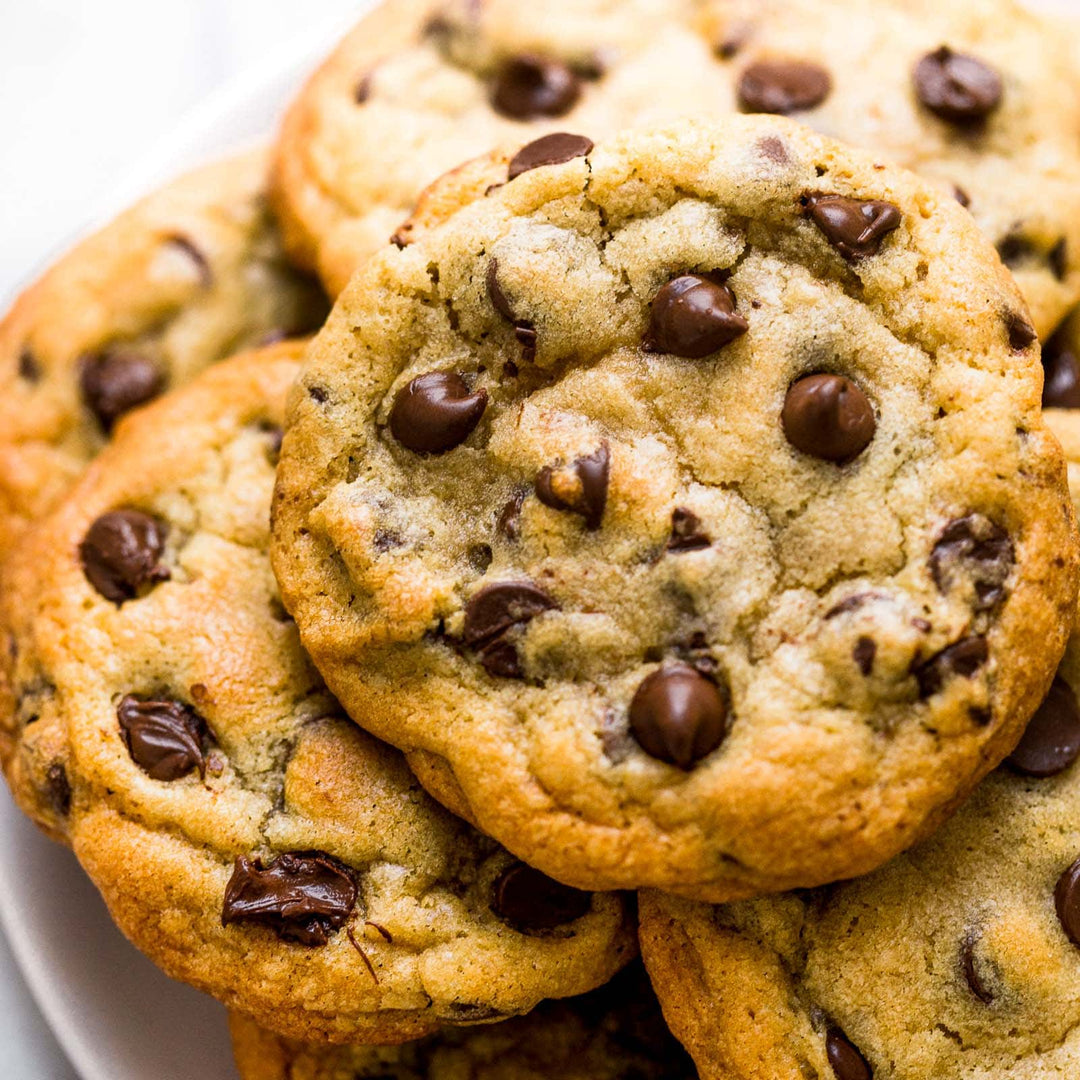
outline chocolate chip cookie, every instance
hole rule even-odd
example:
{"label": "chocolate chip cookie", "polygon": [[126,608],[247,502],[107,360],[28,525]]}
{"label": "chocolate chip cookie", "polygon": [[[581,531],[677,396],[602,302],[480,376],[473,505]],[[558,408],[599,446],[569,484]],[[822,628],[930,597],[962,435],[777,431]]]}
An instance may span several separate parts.
{"label": "chocolate chip cookie", "polygon": [[527,867],[426,797],[399,755],[346,720],[302,652],[295,627],[281,605],[268,561],[269,509],[286,389],[296,375],[300,346],[282,345],[220,365],[125,422],[62,506],[19,545],[4,600],[18,698],[15,728],[4,731],[3,757],[17,797],[30,814],[72,845],[122,930],[169,974],[211,993],[270,1028],[295,1038],[391,1042],[428,1034],[445,1023],[488,1022],[527,1011],[544,998],[579,994],[603,982],[634,953],[622,898],[570,890]]}
{"label": "chocolate chip cookie", "polygon": [[352,281],[311,350],[291,403],[275,502],[275,570],[314,661],[356,722],[403,749],[428,789],[528,862],[579,889],[652,886],[711,901],[824,882],[870,870],[927,833],[1013,745],[1050,683],[1074,615],[1077,562],[1075,526],[1059,447],[1042,426],[1038,344],[1015,285],[965,211],[926,183],[779,117],[732,117],[627,133],[610,143],[531,147],[488,164],[487,193],[447,214],[454,195],[478,190],[455,174],[414,243],[382,251]]}
{"label": "chocolate chip cookie", "polygon": [[124,415],[230,353],[275,338],[316,330],[326,312],[326,300],[315,283],[287,264],[265,199],[266,155],[258,151],[199,170],[161,189],[77,246],[16,300],[0,327],[0,557],[7,552],[28,523],[53,508]]}
{"label": "chocolate chip cookie", "polygon": [[314,76],[288,114],[277,152],[274,187],[291,252],[338,293],[358,264],[396,231],[422,189],[440,173],[496,146],[518,146],[548,132],[573,132],[604,139],[623,128],[689,116],[709,118],[736,111],[790,114],[817,129],[920,171],[969,208],[1019,280],[1039,332],[1046,335],[1080,296],[1080,151],[1080,99],[1067,46],[1069,37],[1009,0],[943,3],[932,0],[544,0],[540,5],[504,0],[451,0],[447,3],[392,0],[362,21]]}
{"label": "chocolate chip cookie", "polygon": [[396,1047],[335,1046],[291,1042],[272,1035],[238,1013],[229,1017],[240,1080],[553,1080],[698,1080],[692,1062],[666,1029],[654,997],[637,964],[604,987],[585,996],[563,1002],[544,1002],[528,1016],[481,1028],[447,1028],[427,1040]]}

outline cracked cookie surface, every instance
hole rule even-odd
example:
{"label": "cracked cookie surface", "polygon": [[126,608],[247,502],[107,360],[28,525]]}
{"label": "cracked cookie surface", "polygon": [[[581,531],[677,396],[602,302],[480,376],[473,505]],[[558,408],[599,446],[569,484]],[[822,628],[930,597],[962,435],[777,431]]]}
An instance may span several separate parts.
{"label": "cracked cookie surface", "polygon": [[275,569],[309,652],[344,706],[361,725],[404,750],[429,791],[544,872],[580,888],[656,887],[704,899],[728,899],[867,872],[923,835],[1009,750],[1044,693],[1063,649],[1075,602],[1076,540],[1060,449],[1041,424],[1039,351],[1015,286],[965,212],[921,181],[779,118],[737,118],[633,133],[511,180],[503,157],[452,174],[411,246],[383,251],[352,281],[311,350],[292,396],[275,501]]}
{"label": "cracked cookie surface", "polygon": [[17,299],[0,324],[0,540],[0,557],[8,552],[28,523],[50,511],[107,440],[112,429],[130,410],[191,379],[211,363],[274,338],[301,335],[318,328],[326,312],[326,300],[317,284],[288,264],[265,199],[267,154],[254,152],[197,170],[154,193],[72,249]]}
{"label": "cracked cookie surface", "polygon": [[344,717],[300,648],[296,627],[283,610],[269,564],[269,509],[284,401],[302,346],[284,345],[223,363],[125,423],[59,509],[34,530],[15,557],[4,602],[18,698],[14,724],[2,738],[6,770],[23,809],[75,851],[124,933],[166,971],[293,1038],[391,1042],[425,1035],[445,1023],[487,1022],[527,1011],[542,999],[581,993],[606,980],[634,951],[622,897],[583,894],[552,883],[443,810],[424,794],[399,754],[363,733]]}
{"label": "cracked cookie surface", "polygon": [[507,0],[392,0],[362,21],[313,77],[287,115],[276,157],[275,190],[290,249],[337,294],[357,266],[393,234],[427,183],[462,161],[500,146],[518,146],[547,132],[567,131],[603,139],[628,126],[656,124],[684,116],[712,118],[734,111],[787,112],[820,131],[916,169],[966,204],[1017,276],[1041,334],[1047,334],[1080,296],[1080,154],[1074,132],[1080,127],[1080,102],[1066,35],[1009,0],[944,3],[920,0],[548,0],[537,6]]}

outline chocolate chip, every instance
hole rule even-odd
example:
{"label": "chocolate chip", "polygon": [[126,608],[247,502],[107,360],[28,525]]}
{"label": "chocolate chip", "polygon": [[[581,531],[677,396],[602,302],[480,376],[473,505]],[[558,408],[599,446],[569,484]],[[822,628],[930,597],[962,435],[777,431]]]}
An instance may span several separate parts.
{"label": "chocolate chip", "polygon": [[748,328],[747,319],[736,312],[736,299],[731,289],[709,277],[696,274],[686,274],[676,278],[661,288],[652,301],[650,327],[644,343],[645,348],[687,358],[703,358],[744,334]]}
{"label": "chocolate chip", "polygon": [[916,94],[923,105],[941,118],[957,124],[973,124],[984,120],[1000,106],[1003,90],[1002,78],[994,69],[974,57],[954,52],[946,45],[924,56],[915,67],[913,75]]}
{"label": "chocolate chip", "polygon": [[854,646],[852,652],[853,659],[863,676],[867,677],[871,674],[876,656],[876,642],[870,637],[860,636]]}
{"label": "chocolate chip", "polygon": [[1074,945],[1080,946],[1080,858],[1061,875],[1056,885],[1054,893],[1055,907],[1060,922],[1067,936]]}
{"label": "chocolate chip", "polygon": [[830,1027],[826,1034],[826,1054],[837,1080],[871,1080],[872,1074],[870,1067],[862,1055],[839,1028]]}
{"label": "chocolate chip", "polygon": [[901,212],[894,204],[879,200],[860,200],[833,194],[814,193],[804,197],[805,211],[825,236],[829,243],[847,260],[854,261],[877,254],[885,236],[898,228],[902,220]]}
{"label": "chocolate chip", "polygon": [[192,262],[198,273],[202,287],[207,288],[213,283],[213,274],[209,262],[201,250],[188,238],[182,235],[175,235],[167,239],[167,243],[179,250]]}
{"label": "chocolate chip", "polygon": [[504,870],[493,885],[492,909],[498,918],[524,933],[532,933],[552,930],[577,920],[589,912],[592,902],[591,894],[563,885],[523,863],[516,863]]}
{"label": "chocolate chip", "polygon": [[133,761],[153,779],[168,782],[182,778],[196,768],[204,776],[206,763],[203,747],[207,732],[204,720],[189,706],[173,700],[143,700],[127,694],[120,702],[117,713],[120,728]]}
{"label": "chocolate chip", "polygon": [[562,116],[574,106],[580,96],[580,80],[570,67],[559,60],[534,54],[524,54],[505,61],[497,74],[492,93],[492,103],[497,112],[512,119],[523,120]]}
{"label": "chocolate chip", "polygon": [[508,180],[512,180],[524,173],[537,168],[564,163],[579,157],[587,156],[592,150],[595,144],[587,137],[566,133],[554,133],[542,137],[524,146],[509,162]]}
{"label": "chocolate chip", "polygon": [[490,674],[508,678],[520,678],[522,673],[516,649],[509,635],[514,628],[523,626],[545,611],[557,609],[557,603],[541,589],[529,582],[502,582],[485,587],[471,597],[465,609],[464,635],[465,643],[479,654],[481,663]]}
{"label": "chocolate chip", "polygon": [[689,509],[678,507],[672,511],[672,523],[671,534],[667,542],[666,549],[670,552],[683,552],[703,549],[711,546],[711,539],[702,529],[700,519]]}
{"label": "chocolate chip", "polygon": [[868,603],[885,598],[882,594],[871,592],[863,592],[850,595],[837,603],[824,614],[823,619],[827,621],[837,617],[860,609]]}
{"label": "chocolate chip", "polygon": [[153,360],[131,352],[115,351],[84,358],[81,364],[80,383],[83,399],[107,433],[126,412],[155,399],[165,387],[165,376]]}
{"label": "chocolate chip", "polygon": [[477,573],[481,575],[485,573],[493,561],[493,552],[490,545],[483,543],[469,545],[467,552],[467,557],[470,567]]}
{"label": "chocolate chip", "polygon": [[170,571],[159,563],[164,550],[167,529],[165,525],[154,517],[136,510],[119,510],[105,513],[91,525],[79,548],[81,562],[87,580],[105,598],[119,605],[136,597],[142,587],[170,579]]}
{"label": "chocolate chip", "polygon": [[921,697],[925,699],[937,694],[952,677],[972,678],[990,657],[986,639],[981,636],[971,636],[962,639],[940,651],[923,664],[916,668],[914,673],[918,683]]}
{"label": "chocolate chip", "polygon": [[459,374],[451,372],[432,372],[416,377],[397,393],[390,415],[390,429],[395,439],[406,448],[418,453],[441,454],[453,449],[465,441],[478,424],[487,406],[488,396],[483,388],[473,393]]}
{"label": "chocolate chip", "polygon": [[1071,766],[1080,754],[1080,710],[1075,693],[1063,678],[1056,676],[1046,697],[1030,721],[1019,744],[1006,761],[1016,771],[1029,776],[1044,778],[1059,774]]}
{"label": "chocolate chip", "polygon": [[1042,402],[1043,408],[1080,408],[1080,359],[1067,334],[1060,330],[1047,343],[1041,352],[1044,371],[1044,384]]}
{"label": "chocolate chip", "polygon": [[969,194],[964,189],[957,185],[953,186],[953,195],[956,201],[965,209],[970,207],[971,201]]}
{"label": "chocolate chip", "polygon": [[952,521],[946,526],[934,547],[929,560],[930,573],[940,592],[945,595],[964,580],[970,581],[974,591],[972,606],[975,611],[991,610],[1005,598],[1005,585],[1014,565],[1014,547],[1006,531],[984,515],[975,513]]}
{"label": "chocolate chip", "polygon": [[988,1005],[994,1001],[994,993],[980,975],[977,950],[980,939],[977,934],[969,934],[961,945],[961,967],[968,986],[977,999]]}
{"label": "chocolate chip", "polygon": [[784,433],[790,444],[807,455],[840,464],[854,459],[869,445],[877,428],[872,405],[858,385],[846,377],[827,374],[814,374],[802,378],[792,384],[787,393],[781,416]]}
{"label": "chocolate chip", "polygon": [[283,854],[264,868],[261,860],[240,856],[236,858],[234,870],[225,892],[221,920],[224,926],[241,921],[253,922],[269,927],[283,940],[310,946],[325,946],[331,933],[344,925],[356,902],[358,889],[351,876],[326,854],[317,853]]}
{"label": "chocolate chip", "polygon": [[41,380],[43,372],[39,362],[28,347],[24,347],[19,354],[18,365],[18,376],[29,383],[36,383]]}
{"label": "chocolate chip", "polygon": [[520,515],[525,496],[525,490],[519,490],[510,498],[501,511],[496,523],[496,530],[509,540],[514,541],[518,539],[520,534]]}
{"label": "chocolate chip", "polygon": [[70,811],[72,796],[72,791],[65,767],[61,762],[54,762],[48,768],[46,774],[46,784],[50,804],[56,813],[62,817],[66,817]]}
{"label": "chocolate chip", "polygon": [[594,453],[576,458],[569,468],[544,467],[537,476],[535,486],[537,496],[543,504],[553,509],[580,514],[585,520],[586,529],[599,530],[605,510],[609,483],[610,457],[608,444],[605,440]]}
{"label": "chocolate chip", "polygon": [[1032,242],[1021,234],[1012,231],[997,243],[997,250],[1002,261],[1009,267],[1015,269],[1019,264],[1036,256],[1037,250]]}
{"label": "chocolate chip", "polygon": [[1019,353],[1024,351],[1037,341],[1037,333],[1024,314],[1011,310],[1005,310],[1002,315],[1008,337],[1010,348],[1015,352]]}
{"label": "chocolate chip", "polygon": [[367,102],[370,97],[373,79],[370,72],[363,75],[356,85],[354,91],[354,102],[359,105]]}
{"label": "chocolate chip", "polygon": [[776,136],[769,136],[759,140],[757,146],[758,150],[763,157],[777,164],[787,164],[790,159],[784,142]]}
{"label": "chocolate chip", "polygon": [[1063,281],[1067,275],[1068,267],[1067,241],[1063,237],[1053,247],[1047,255],[1047,261],[1053,274],[1058,281]]}
{"label": "chocolate chip", "polygon": [[739,106],[743,112],[754,113],[788,114],[814,108],[825,100],[831,89],[831,79],[827,70],[816,64],[798,60],[756,61],[744,70],[739,80],[737,91]]}
{"label": "chocolate chip", "polygon": [[631,731],[642,749],[651,756],[686,770],[713,752],[722,742],[730,727],[727,703],[719,687],[689,664],[681,662],[666,663],[641,682],[630,704],[629,715]]}
{"label": "chocolate chip", "polygon": [[496,258],[490,258],[486,274],[486,285],[488,294],[493,306],[501,316],[515,326],[515,335],[523,348],[523,361],[530,362],[535,358],[537,334],[531,323],[518,317],[501,286],[498,275],[498,262]]}

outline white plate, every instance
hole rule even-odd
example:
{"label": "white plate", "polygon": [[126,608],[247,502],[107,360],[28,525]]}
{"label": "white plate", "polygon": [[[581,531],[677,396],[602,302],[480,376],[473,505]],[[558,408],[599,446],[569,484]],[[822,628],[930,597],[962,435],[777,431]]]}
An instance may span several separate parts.
{"label": "white plate", "polygon": [[[223,1009],[212,999],[166,978],[128,943],[113,926],[99,896],[70,853],[47,841],[19,814],[5,789],[0,801],[0,921],[39,1007],[83,1080],[236,1080]],[[339,23],[319,30],[220,93],[212,96],[122,185],[98,217],[104,219],[156,185],[201,162],[267,136],[303,76],[335,40],[341,28]],[[1080,0],[1031,0],[1032,5],[1080,15]],[[353,15],[376,1],[365,0]]]}

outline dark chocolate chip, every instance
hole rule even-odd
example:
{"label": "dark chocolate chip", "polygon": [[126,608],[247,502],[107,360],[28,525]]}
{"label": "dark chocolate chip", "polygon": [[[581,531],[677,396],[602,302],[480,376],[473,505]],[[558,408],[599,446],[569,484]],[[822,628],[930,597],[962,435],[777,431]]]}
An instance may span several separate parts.
{"label": "dark chocolate chip", "polygon": [[492,909],[498,918],[524,933],[549,931],[568,924],[582,917],[589,912],[592,902],[591,894],[563,885],[523,863],[516,863],[504,870],[493,885]]}
{"label": "dark chocolate chip", "polygon": [[984,515],[975,513],[952,521],[946,526],[934,547],[929,560],[930,573],[940,592],[946,594],[964,579],[970,581],[974,589],[973,608],[978,611],[990,610],[1004,599],[1006,583],[1014,565],[1014,547],[1006,531]]}
{"label": "dark chocolate chip", "polygon": [[482,664],[490,674],[508,678],[520,678],[522,673],[516,649],[509,635],[514,628],[523,626],[540,614],[558,607],[555,601],[542,590],[529,582],[502,582],[485,587],[472,596],[465,608],[464,637],[466,644],[478,653]]}
{"label": "dark chocolate chip", "polygon": [[143,700],[127,694],[120,702],[117,713],[120,728],[133,761],[153,779],[167,782],[182,778],[197,768],[201,776],[205,774],[206,761],[203,747],[207,736],[205,721],[189,706],[173,700]]}
{"label": "dark chocolate chip", "polygon": [[514,541],[520,537],[520,515],[525,496],[525,490],[519,490],[510,498],[501,511],[496,523],[496,530],[509,540]]}
{"label": "dark chocolate chip", "polygon": [[1030,721],[1019,744],[1008,758],[1007,763],[1018,772],[1034,777],[1043,778],[1059,774],[1071,766],[1080,754],[1080,710],[1075,693],[1063,678],[1056,676],[1046,697]]}
{"label": "dark chocolate chip", "polygon": [[978,961],[977,950],[980,939],[977,934],[969,934],[962,943],[960,956],[962,969],[966,983],[974,996],[984,1004],[990,1005],[994,1000],[994,994],[992,988],[985,982],[980,973],[980,965]]}
{"label": "dark chocolate chip", "polygon": [[921,698],[926,699],[941,691],[947,682],[954,677],[972,678],[990,657],[986,639],[981,636],[969,636],[947,647],[916,668],[914,673],[918,682]]}
{"label": "dark chocolate chip", "polygon": [[1054,891],[1055,908],[1060,922],[1070,941],[1075,945],[1080,946],[1080,859],[1076,860],[1060,877]]}
{"label": "dark chocolate chip", "polygon": [[860,200],[833,194],[814,193],[804,197],[805,211],[825,236],[829,243],[847,260],[854,261],[877,254],[886,235],[898,228],[902,220],[901,212],[894,204],[880,200]]}
{"label": "dark chocolate chip", "polygon": [[36,383],[41,380],[43,372],[40,364],[29,347],[24,347],[19,354],[18,367],[19,377],[30,383]]}
{"label": "dark chocolate chip", "polygon": [[390,415],[390,428],[395,440],[413,452],[439,454],[447,452],[463,443],[477,426],[487,406],[488,396],[483,388],[473,393],[459,374],[451,372],[432,372],[416,377],[397,393]]}
{"label": "dark chocolate chip", "polygon": [[1037,332],[1024,314],[1011,310],[1005,310],[1002,315],[1008,337],[1010,348],[1017,353],[1024,351],[1037,341]]}
{"label": "dark chocolate chip", "polygon": [[542,137],[524,146],[509,162],[508,180],[513,180],[520,175],[537,168],[564,163],[579,157],[587,156],[592,150],[595,144],[587,137],[566,133],[554,133]]}
{"label": "dark chocolate chip", "polygon": [[307,387],[307,391],[312,400],[319,404],[324,404],[328,399],[328,394],[325,388],[315,385]]}
{"label": "dark chocolate chip", "polygon": [[520,318],[515,312],[501,285],[498,275],[498,260],[493,257],[489,261],[486,273],[486,286],[489,298],[498,314],[518,328],[530,328],[531,324],[527,321]]}
{"label": "dark chocolate chip", "polygon": [[642,749],[651,756],[686,770],[710,754],[721,744],[730,727],[727,702],[718,685],[682,661],[667,663],[642,681],[630,703],[629,716],[631,731]]}
{"label": "dark chocolate chip", "polygon": [[700,519],[689,509],[678,507],[672,511],[672,528],[666,547],[669,552],[681,552],[705,549],[711,545],[711,538],[703,531]]}
{"label": "dark chocolate chip", "polygon": [[1068,251],[1066,238],[1062,238],[1053,246],[1047,256],[1048,263],[1053,274],[1058,281],[1063,281],[1067,275],[1068,269]]}
{"label": "dark chocolate chip", "polygon": [[46,774],[46,784],[50,804],[56,813],[62,817],[66,817],[70,811],[72,796],[72,791],[65,767],[61,762],[54,762],[48,768]]}
{"label": "dark chocolate chip", "polygon": [[544,505],[557,510],[572,512],[583,516],[587,530],[596,530],[600,527],[606,506],[609,482],[610,458],[608,443],[604,441],[594,453],[576,458],[571,466],[562,468],[544,467],[537,476],[535,486],[537,496]]}
{"label": "dark chocolate chip", "polygon": [[736,299],[731,289],[709,277],[696,274],[686,274],[676,278],[661,288],[652,301],[650,327],[645,344],[649,349],[687,358],[703,358],[746,333],[748,326],[746,318],[736,312]]}
{"label": "dark chocolate chip", "polygon": [[872,405],[858,385],[846,377],[827,374],[816,374],[804,377],[792,384],[787,393],[781,416],[784,433],[790,444],[805,454],[836,463],[848,462],[862,453],[872,440],[876,429],[876,422]]}
{"label": "dark chocolate chip", "polygon": [[971,124],[983,121],[1000,106],[1003,92],[1003,84],[1000,75],[990,66],[971,56],[955,52],[945,45],[925,56],[916,65],[913,76],[916,93],[921,103],[928,109],[940,117],[956,124]]}
{"label": "dark chocolate chip", "polygon": [[108,432],[125,413],[156,398],[165,387],[165,377],[154,360],[130,352],[114,351],[84,358],[81,364],[80,383],[83,399],[98,420],[103,430]]}
{"label": "dark chocolate chip", "polygon": [[1010,232],[997,243],[997,250],[1002,261],[1009,267],[1014,269],[1022,263],[1037,256],[1038,252],[1033,243],[1020,233]]}
{"label": "dark chocolate chip", "polygon": [[168,239],[167,243],[181,251],[194,265],[199,275],[201,284],[204,288],[208,288],[213,282],[213,274],[209,263],[205,255],[189,238],[182,235],[174,235]]}
{"label": "dark chocolate chip", "polygon": [[523,120],[562,116],[574,106],[580,96],[580,79],[568,65],[556,59],[535,54],[524,54],[505,61],[497,74],[492,91],[492,103],[497,112],[512,119]]}
{"label": "dark chocolate chip", "polygon": [[852,651],[853,659],[863,676],[867,677],[871,674],[876,656],[876,643],[871,637],[861,636],[856,642]]}
{"label": "dark chocolate chip", "polygon": [[754,113],[789,114],[814,108],[825,100],[831,89],[831,79],[827,70],[817,64],[793,59],[787,60],[758,61],[748,66],[741,75],[737,89],[739,107],[743,112]]}
{"label": "dark chocolate chip", "polygon": [[224,898],[221,923],[226,926],[239,921],[253,922],[269,927],[283,940],[310,946],[325,946],[331,933],[344,925],[356,903],[357,887],[352,877],[330,857],[321,853],[286,854],[279,856],[265,868],[260,860],[238,855]]}
{"label": "dark chocolate chip", "polygon": [[105,598],[117,604],[136,598],[142,587],[170,579],[169,570],[160,564],[167,532],[166,526],[156,518],[136,510],[118,510],[104,514],[92,524],[79,548],[82,566],[87,580]]}
{"label": "dark chocolate chip", "polygon": [[1042,402],[1043,408],[1080,408],[1080,358],[1069,337],[1064,331],[1059,331],[1046,344],[1042,351],[1042,359],[1044,370],[1044,384]]}
{"label": "dark chocolate chip", "polygon": [[871,1080],[872,1074],[870,1067],[863,1056],[839,1028],[830,1027],[826,1034],[826,1051],[829,1062],[837,1080]]}

